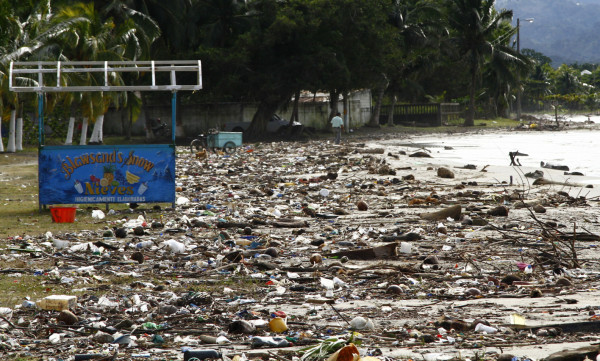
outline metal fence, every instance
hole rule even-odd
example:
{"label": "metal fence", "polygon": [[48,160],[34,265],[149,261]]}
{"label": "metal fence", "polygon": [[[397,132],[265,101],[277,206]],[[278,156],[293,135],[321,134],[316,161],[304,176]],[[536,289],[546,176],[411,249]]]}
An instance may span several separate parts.
{"label": "metal fence", "polygon": [[[426,104],[403,104],[395,105],[393,109],[393,123],[398,124],[412,126],[441,126],[441,107],[439,103],[428,103]],[[392,106],[382,106],[380,112],[380,124],[386,124],[392,111]]]}
{"label": "metal fence", "polygon": [[462,109],[459,103],[441,103],[441,117],[442,123],[446,124],[451,121],[458,121],[462,114]]}
{"label": "metal fence", "polygon": [[[425,104],[399,104],[394,106],[393,111],[393,123],[398,125],[417,126],[439,126],[449,121],[458,119],[461,113],[460,104],[456,103],[427,103]],[[391,106],[382,106],[380,112],[380,124],[387,124],[391,110]]]}

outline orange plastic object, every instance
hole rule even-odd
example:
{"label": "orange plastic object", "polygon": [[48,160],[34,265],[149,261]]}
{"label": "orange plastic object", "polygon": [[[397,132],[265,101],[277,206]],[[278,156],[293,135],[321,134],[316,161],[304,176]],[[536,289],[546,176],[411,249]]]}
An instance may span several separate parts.
{"label": "orange plastic object", "polygon": [[75,219],[76,207],[50,207],[51,215],[54,223],[73,223]]}

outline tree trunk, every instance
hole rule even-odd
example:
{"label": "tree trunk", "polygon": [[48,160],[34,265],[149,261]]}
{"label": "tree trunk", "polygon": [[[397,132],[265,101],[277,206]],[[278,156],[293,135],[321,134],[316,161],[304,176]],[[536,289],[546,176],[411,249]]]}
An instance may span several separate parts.
{"label": "tree trunk", "polygon": [[86,117],[84,117],[82,121],[82,125],[80,141],[79,145],[86,145],[87,137],[88,122],[88,118]]}
{"label": "tree trunk", "polygon": [[372,114],[370,120],[368,124],[369,127],[378,128],[380,127],[380,120],[379,122],[380,115],[381,105],[383,98],[385,89],[382,86],[378,91],[378,93],[376,97],[376,100],[373,113]]}
{"label": "tree trunk", "polygon": [[121,128],[121,135],[125,137],[126,131],[127,114],[129,109],[130,108],[126,107],[124,109],[123,107],[119,113],[120,114]]}
{"label": "tree trunk", "polygon": [[22,151],[23,149],[23,141],[22,143],[23,137],[23,119],[22,115],[17,118],[16,127],[16,150],[18,151]]}
{"label": "tree trunk", "polygon": [[73,139],[75,132],[75,124],[77,111],[79,107],[80,103],[81,102],[75,101],[71,101],[70,108],[70,115],[67,135],[65,141],[65,145],[72,145],[73,143]]}
{"label": "tree trunk", "polygon": [[257,110],[253,117],[252,121],[249,127],[246,131],[244,135],[251,139],[255,139],[265,134],[267,125],[267,123],[280,106],[279,104],[268,102],[261,102],[259,105]]}
{"label": "tree trunk", "polygon": [[384,88],[382,87],[378,89],[378,94],[377,92],[376,99],[374,109],[368,124],[367,123],[368,127],[379,128],[380,126],[380,121],[379,123],[381,105],[383,98],[384,92]]}
{"label": "tree trunk", "polygon": [[0,152],[4,152],[4,147],[2,137],[2,118],[0,114]]}
{"label": "tree trunk", "polygon": [[388,126],[395,126],[394,119],[394,115],[395,105],[397,102],[397,96],[394,94],[392,94],[391,101],[390,109],[389,111],[387,123]]}
{"label": "tree trunk", "polygon": [[74,129],[75,119],[73,116],[69,118],[69,122],[67,136],[66,135],[65,145],[72,145]]}
{"label": "tree trunk", "polygon": [[244,132],[244,136],[247,136],[251,139],[256,139],[262,136],[266,133],[267,123],[276,112],[284,105],[289,102],[290,98],[294,94],[281,91],[282,92],[274,92],[275,95],[264,100],[259,104],[256,112],[248,129]]}
{"label": "tree trunk", "polygon": [[15,136],[16,130],[16,114],[17,112],[15,108],[13,111],[12,109],[10,115],[9,130],[9,134],[6,151],[8,152],[12,152],[12,153],[16,152]]}
{"label": "tree trunk", "polygon": [[147,113],[145,113],[146,118],[145,119],[145,125],[146,141],[149,142],[153,141],[155,137],[155,136],[152,129],[153,125],[153,122],[151,118],[149,118]]}
{"label": "tree trunk", "polygon": [[145,136],[146,142],[151,142],[155,139],[154,134],[152,130],[153,122],[151,118],[150,117],[147,106],[147,100],[146,98],[143,94],[141,98],[142,102],[142,112],[140,112],[144,115],[145,123],[144,130],[145,128]]}
{"label": "tree trunk", "polygon": [[474,126],[475,108],[475,97],[476,75],[476,68],[473,68],[471,74],[471,84],[469,92],[469,108],[465,119],[464,126]]}
{"label": "tree trunk", "polygon": [[340,92],[334,91],[330,93],[330,113],[328,118],[328,122],[329,121],[335,116],[338,111],[339,93]]}
{"label": "tree trunk", "polygon": [[381,106],[386,89],[389,83],[386,75],[382,73],[382,80],[379,87],[373,114],[371,116],[370,120],[368,124],[369,127],[378,128],[380,127],[379,116],[380,118],[380,112]]}
{"label": "tree trunk", "polygon": [[97,139],[99,139],[98,129],[97,120],[98,122],[98,117],[96,117],[96,119],[93,124],[92,129],[88,143],[89,144],[93,144],[97,142]]}
{"label": "tree trunk", "polygon": [[344,129],[343,129],[347,134],[349,131],[349,111],[348,96],[349,98],[348,92],[343,92],[342,96],[343,102],[343,113]]}
{"label": "tree trunk", "polygon": [[127,117],[127,126],[125,134],[125,139],[130,141],[131,137],[133,121],[133,113],[130,106],[129,108],[128,106]]}
{"label": "tree trunk", "polygon": [[102,144],[103,137],[103,133],[102,131],[103,125],[104,115],[100,115],[96,117],[96,120],[93,128],[92,135],[90,136],[90,140],[89,143],[100,144]]}

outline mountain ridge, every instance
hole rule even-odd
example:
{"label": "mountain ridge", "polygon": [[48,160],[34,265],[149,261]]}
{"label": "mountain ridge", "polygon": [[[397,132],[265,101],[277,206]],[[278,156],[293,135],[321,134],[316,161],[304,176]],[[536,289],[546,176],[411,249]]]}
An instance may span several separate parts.
{"label": "mountain ridge", "polygon": [[516,26],[517,18],[523,19],[534,18],[532,23],[521,21],[520,32],[520,49],[529,48],[544,54],[552,59],[554,65],[580,63],[600,63],[600,39],[597,35],[597,30],[600,26],[600,0],[496,0],[496,9],[508,9],[513,10],[513,25]]}

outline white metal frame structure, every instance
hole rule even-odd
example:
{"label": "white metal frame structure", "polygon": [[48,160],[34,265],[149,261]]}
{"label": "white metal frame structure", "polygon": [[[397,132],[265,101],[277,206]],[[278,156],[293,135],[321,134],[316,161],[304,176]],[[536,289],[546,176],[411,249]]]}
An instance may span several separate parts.
{"label": "white metal frame structure", "polygon": [[[44,139],[43,130],[43,105],[44,99],[43,94],[49,92],[83,92],[106,91],[172,91],[172,141],[175,145],[176,93],[182,90],[193,91],[202,89],[201,60],[162,60],[160,61],[56,61],[37,61],[11,62],[9,70],[9,90],[16,92],[34,92],[38,94],[39,129],[39,138],[40,146],[43,146]],[[149,72],[151,76],[151,83],[139,85],[114,85],[109,83],[109,74],[114,72],[121,73],[142,73]],[[61,74],[80,74],[103,73],[104,84],[80,86],[61,83]],[[197,73],[197,83],[193,85],[177,85],[176,76],[178,72],[192,72]],[[156,73],[170,72],[170,84],[157,84]],[[15,85],[15,77],[20,75],[33,81],[28,85]],[[47,86],[45,81],[51,84]]]}
{"label": "white metal frame structure", "polygon": [[[41,61],[11,62],[9,72],[9,90],[16,92],[82,92],[105,91],[167,91],[196,90],[202,89],[201,61],[177,60],[166,60],[164,61],[67,61],[63,62]],[[123,73],[151,73],[151,84],[143,85],[118,85],[110,84],[108,75],[112,72]],[[61,84],[61,74],[70,74],[104,73],[104,84],[96,85],[77,86],[68,84]],[[177,85],[176,74],[180,72],[197,72],[197,83],[193,85]],[[170,84],[157,84],[156,74],[161,72],[170,72]],[[15,85],[14,76],[25,76],[34,81],[36,85]],[[54,75],[54,81],[49,80],[44,75]]]}

